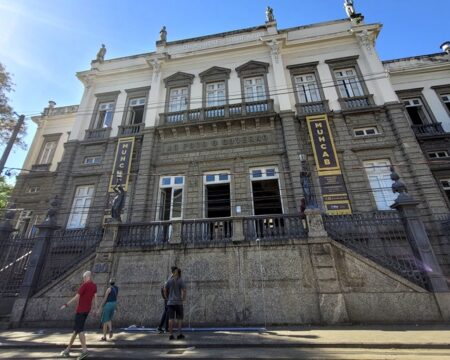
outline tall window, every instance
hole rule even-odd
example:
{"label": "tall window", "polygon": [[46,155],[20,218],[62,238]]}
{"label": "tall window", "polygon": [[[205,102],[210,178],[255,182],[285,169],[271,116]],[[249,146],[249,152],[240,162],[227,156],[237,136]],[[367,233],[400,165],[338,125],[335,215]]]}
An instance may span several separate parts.
{"label": "tall window", "polygon": [[265,167],[263,168],[258,168],[250,169],[250,177],[252,185],[252,195],[253,199],[254,215],[279,214],[283,213],[280,193],[278,167]]}
{"label": "tall window", "polygon": [[166,220],[181,219],[183,211],[183,196],[184,180],[184,176],[163,176],[160,180],[160,190],[159,213],[159,220]]}
{"label": "tall window", "polygon": [[56,147],[56,141],[47,141],[44,146],[39,160],[39,164],[47,164],[51,163],[51,159],[53,155],[55,147]]}
{"label": "tall window", "polygon": [[391,173],[390,168],[390,161],[386,159],[387,160],[372,160],[364,162],[364,167],[367,175],[378,210],[390,210],[390,206],[394,203],[396,196],[392,191],[392,181],[390,177]]}
{"label": "tall window", "polygon": [[412,124],[417,125],[421,125],[426,124],[430,122],[428,115],[420,98],[413,98],[409,99],[404,99],[403,102],[405,106],[407,112]]}
{"label": "tall window", "polygon": [[450,94],[445,94],[441,95],[441,98],[448,111],[450,112]]}
{"label": "tall window", "polygon": [[450,179],[448,178],[446,179],[441,179],[439,180],[442,187],[446,195],[450,202]]}
{"label": "tall window", "polygon": [[299,75],[295,76],[295,82],[296,90],[298,94],[299,100],[300,103],[304,103],[321,101],[321,99],[317,83],[316,78],[314,73]]}
{"label": "tall window", "polygon": [[340,69],[334,71],[339,90],[340,94],[342,98],[349,98],[354,97],[363,96],[364,94],[362,87],[355,68],[348,68],[344,69]]}
{"label": "tall window", "polygon": [[96,128],[107,128],[111,127],[113,118],[114,106],[114,102],[108,102],[106,103],[100,103],[98,109],[97,119],[96,124]]}
{"label": "tall window", "polygon": [[76,189],[71,211],[67,225],[67,229],[85,228],[90,206],[92,202],[94,191],[94,185],[85,185],[83,186],[78,186]]}
{"label": "tall window", "polygon": [[257,77],[247,78],[244,79],[244,92],[246,102],[259,101],[265,100],[266,98],[265,86],[264,79],[261,75]]}
{"label": "tall window", "polygon": [[144,96],[143,98],[141,98],[131,99],[129,103],[128,118],[128,124],[132,125],[136,124],[140,124],[143,123],[144,112],[144,108],[146,100]]}
{"label": "tall window", "polygon": [[182,111],[187,109],[188,101],[188,87],[181,87],[177,88],[173,88],[170,90],[169,101],[169,112],[173,112]]}
{"label": "tall window", "polygon": [[205,195],[205,216],[208,218],[227,217],[231,216],[230,187],[230,176],[229,172],[215,172],[213,173],[208,173],[204,175]]}
{"label": "tall window", "polygon": [[224,80],[219,82],[209,83],[206,84],[206,105],[207,107],[214,106],[220,106],[225,104],[225,84]]}

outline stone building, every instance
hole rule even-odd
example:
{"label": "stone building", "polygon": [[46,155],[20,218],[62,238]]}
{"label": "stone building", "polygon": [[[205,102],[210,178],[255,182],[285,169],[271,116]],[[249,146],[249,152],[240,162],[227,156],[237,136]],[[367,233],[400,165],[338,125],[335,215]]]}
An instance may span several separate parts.
{"label": "stone building", "polygon": [[[194,323],[331,323],[353,321],[444,321],[450,314],[443,298],[442,274],[450,275],[449,246],[439,221],[448,211],[448,203],[433,175],[442,182],[448,174],[429,164],[431,148],[446,152],[440,145],[450,127],[448,108],[436,114],[444,125],[421,126],[406,103],[420,97],[426,103],[416,86],[404,83],[416,75],[438,94],[446,107],[449,58],[442,54],[417,60],[430,64],[430,73],[408,59],[380,62],[374,44],[382,25],[365,23],[358,17],[279,30],[273,17],[262,26],[170,42],[164,29],[154,52],[108,60],[101,58],[92,62],[90,69],[76,74],[85,87],[79,106],[57,108],[52,104],[33,120],[41,124],[23,168],[12,198],[20,212],[17,220],[23,232],[34,234],[33,226],[46,218],[46,201],[58,194],[60,201],[57,220],[60,241],[78,231],[106,227],[99,246],[67,269],[48,271],[57,275],[25,301],[17,301],[14,310],[25,323],[66,321],[50,309],[66,296],[82,268],[92,267],[102,285],[113,274],[131,296],[128,308],[119,318],[123,323],[141,320],[139,309],[158,300],[159,286],[173,262],[185,269],[193,293],[188,318]],[[391,165],[407,186],[414,213],[423,219],[416,234],[411,234],[407,214],[390,209],[398,195],[392,192]],[[127,193],[119,224],[110,217],[114,186],[120,183]],[[421,269],[428,254],[434,261],[428,276]],[[152,309],[144,321],[156,321],[159,309]],[[218,313],[204,305],[212,300],[221,305]],[[424,248],[413,245],[417,234],[423,234]],[[39,308],[45,315],[34,315]]]}

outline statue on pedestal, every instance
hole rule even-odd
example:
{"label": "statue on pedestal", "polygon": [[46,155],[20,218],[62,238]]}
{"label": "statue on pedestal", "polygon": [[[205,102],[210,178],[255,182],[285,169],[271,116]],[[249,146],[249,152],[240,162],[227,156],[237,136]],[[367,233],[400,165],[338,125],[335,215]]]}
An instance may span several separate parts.
{"label": "statue on pedestal", "polygon": [[353,0],[344,0],[344,7],[347,15],[351,20],[355,20],[358,25],[364,18],[361,13],[356,13]]}
{"label": "statue on pedestal", "polygon": [[165,42],[167,41],[167,33],[166,26],[163,26],[160,31],[160,41]]}
{"label": "statue on pedestal", "polygon": [[273,12],[273,9],[269,6],[267,6],[265,14],[266,14],[266,22],[274,22],[275,20]]}
{"label": "statue on pedestal", "polygon": [[106,48],[104,44],[103,43],[99,51],[98,52],[96,57],[96,61],[101,63],[104,62],[104,57],[106,53]]}
{"label": "statue on pedestal", "polygon": [[56,218],[57,210],[59,206],[60,203],[58,195],[55,195],[53,199],[50,202],[50,207],[47,211],[46,217],[43,223],[43,224],[48,225],[56,225]]}

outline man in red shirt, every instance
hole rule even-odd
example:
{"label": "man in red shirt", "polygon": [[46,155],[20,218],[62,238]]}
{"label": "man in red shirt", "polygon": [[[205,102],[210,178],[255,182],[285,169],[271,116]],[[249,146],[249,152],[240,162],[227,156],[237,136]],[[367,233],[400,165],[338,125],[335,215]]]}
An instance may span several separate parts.
{"label": "man in red shirt", "polygon": [[97,303],[97,286],[92,280],[92,275],[90,271],[86,271],[83,275],[83,283],[80,287],[76,295],[65,304],[61,306],[61,310],[66,308],[71,303],[77,301],[77,305],[75,317],[74,331],[72,335],[68,346],[61,354],[62,357],[70,357],[70,350],[77,335],[78,335],[82,346],[82,352],[78,359],[79,360],[86,358],[88,353],[84,331],[84,325],[93,303],[94,313],[96,315]]}

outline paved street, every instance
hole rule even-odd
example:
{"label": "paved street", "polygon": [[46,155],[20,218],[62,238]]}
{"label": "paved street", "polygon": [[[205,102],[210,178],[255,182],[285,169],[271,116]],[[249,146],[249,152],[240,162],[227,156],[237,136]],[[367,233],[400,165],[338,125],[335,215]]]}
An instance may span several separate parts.
{"label": "paved street", "polygon": [[[208,358],[271,359],[275,358],[298,359],[350,359],[354,360],[375,359],[450,359],[450,326],[347,326],[343,327],[318,327],[272,328],[266,331],[242,332],[217,331],[203,332],[186,332],[187,338],[182,341],[169,342],[166,335],[160,335],[153,333],[134,333],[120,332],[114,337],[114,341],[103,343],[99,341],[100,335],[92,331],[87,334],[92,359],[150,359],[169,358],[204,359]],[[21,359],[46,359],[57,358],[69,338],[68,330],[48,329],[20,330],[15,331],[4,331],[0,333],[0,358]],[[81,352],[78,345],[71,354],[74,358]]]}

